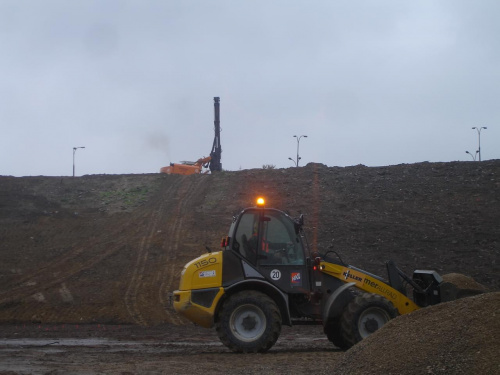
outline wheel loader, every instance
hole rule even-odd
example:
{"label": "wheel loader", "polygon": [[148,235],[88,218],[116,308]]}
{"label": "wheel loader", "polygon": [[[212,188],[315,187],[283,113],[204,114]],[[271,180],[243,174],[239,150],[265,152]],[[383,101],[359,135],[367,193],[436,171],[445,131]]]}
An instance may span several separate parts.
{"label": "wheel loader", "polygon": [[214,326],[222,343],[235,352],[267,352],[278,340],[283,325],[315,324],[322,325],[325,334],[336,347],[346,350],[379,329],[391,319],[401,314],[406,314],[423,307],[452,299],[456,292],[452,284],[443,282],[439,274],[431,270],[415,270],[411,278],[405,274],[391,261],[387,261],[388,280],[343,262],[335,252],[311,253],[304,234],[304,217],[292,218],[286,213],[277,209],[265,207],[263,200],[259,200],[258,206],[245,209],[233,218],[228,235],[221,240],[222,251],[215,252],[207,248],[208,252],[186,264],[181,272],[179,289],[172,293],[173,305],[176,312],[200,326],[210,328]]}

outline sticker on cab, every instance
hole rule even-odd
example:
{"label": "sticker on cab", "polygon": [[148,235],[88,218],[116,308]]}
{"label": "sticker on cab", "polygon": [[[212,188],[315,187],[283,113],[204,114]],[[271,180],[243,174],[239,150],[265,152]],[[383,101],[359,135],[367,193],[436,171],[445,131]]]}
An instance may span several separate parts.
{"label": "sticker on cab", "polygon": [[208,271],[200,271],[199,274],[199,278],[204,278],[215,277],[216,275],[216,271],[214,270],[210,270]]}
{"label": "sticker on cab", "polygon": [[276,281],[280,279],[281,278],[281,274],[280,270],[276,269],[273,269],[270,274],[271,279]]}
{"label": "sticker on cab", "polygon": [[292,286],[302,286],[301,272],[292,272],[291,275],[291,282]]}

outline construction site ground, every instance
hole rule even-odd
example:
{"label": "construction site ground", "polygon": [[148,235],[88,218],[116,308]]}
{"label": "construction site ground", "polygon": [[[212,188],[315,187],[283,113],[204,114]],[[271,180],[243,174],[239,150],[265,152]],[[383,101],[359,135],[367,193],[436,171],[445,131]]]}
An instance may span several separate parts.
{"label": "construction site ground", "polygon": [[[381,167],[330,167],[312,163],[303,168],[246,170],[205,175],[182,176],[158,174],[130,175],[94,175],[79,177],[0,177],[0,373],[133,373],[146,372],[185,373],[199,371],[206,373],[343,373],[347,374],[500,373],[499,309],[500,195],[500,160],[479,162],[423,163]],[[196,327],[176,315],[169,305],[169,293],[177,287],[183,264],[211,248],[216,251],[231,222],[232,216],[245,207],[253,205],[256,195],[265,195],[270,206],[288,211],[293,217],[303,212],[309,246],[321,253],[334,249],[347,263],[385,277],[385,260],[393,259],[410,276],[414,269],[432,269],[476,289],[487,289],[487,293],[430,307],[397,318],[345,353],[328,342],[320,326],[283,327],[281,338],[268,354],[245,355],[232,353],[219,342],[214,331]]]}

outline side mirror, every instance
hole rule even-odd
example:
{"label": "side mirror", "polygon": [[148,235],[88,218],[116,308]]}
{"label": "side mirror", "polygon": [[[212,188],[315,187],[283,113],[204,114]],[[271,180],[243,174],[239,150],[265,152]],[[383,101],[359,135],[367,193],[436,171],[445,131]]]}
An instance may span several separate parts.
{"label": "side mirror", "polygon": [[298,234],[302,228],[302,227],[304,224],[304,216],[305,215],[301,214],[298,219],[294,219],[294,225],[295,233]]}

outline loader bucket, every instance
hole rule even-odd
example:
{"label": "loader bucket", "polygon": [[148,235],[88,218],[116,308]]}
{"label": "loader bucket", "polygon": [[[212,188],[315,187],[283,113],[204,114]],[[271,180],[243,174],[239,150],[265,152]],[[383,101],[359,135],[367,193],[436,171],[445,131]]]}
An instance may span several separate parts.
{"label": "loader bucket", "polygon": [[443,276],[443,281],[440,285],[441,297],[441,302],[446,302],[487,292],[487,288],[480,284],[470,277],[466,276],[462,274],[455,273],[451,273]]}

